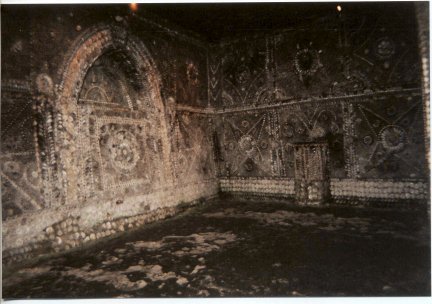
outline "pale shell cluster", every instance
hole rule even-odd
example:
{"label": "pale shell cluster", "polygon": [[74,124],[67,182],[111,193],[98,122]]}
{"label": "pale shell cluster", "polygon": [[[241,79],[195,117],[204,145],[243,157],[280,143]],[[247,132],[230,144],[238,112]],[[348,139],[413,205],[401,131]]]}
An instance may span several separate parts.
{"label": "pale shell cluster", "polygon": [[406,181],[379,181],[381,180],[373,181],[345,180],[332,180],[331,185],[331,191],[333,196],[338,197],[345,197],[383,199],[427,199],[428,188],[426,183],[422,182]]}
{"label": "pale shell cluster", "polygon": [[288,179],[259,179],[253,178],[249,179],[243,178],[238,178],[234,179],[221,179],[220,182],[221,192],[240,192],[261,193],[284,194],[294,195],[294,180]]}
{"label": "pale shell cluster", "polygon": [[[331,195],[335,198],[351,198],[353,199],[368,198],[386,201],[387,200],[426,200],[428,197],[428,186],[425,182],[413,181],[389,181],[383,180],[367,181],[347,179],[331,179],[330,184]],[[220,187],[222,192],[226,192],[239,193],[237,192],[250,193],[256,195],[261,194],[268,194],[290,196],[295,195],[294,179],[254,178],[230,178],[230,179],[220,179]]]}
{"label": "pale shell cluster", "polygon": [[81,246],[85,243],[93,241],[142,226],[142,225],[172,216],[179,211],[174,207],[164,207],[151,212],[140,214],[133,216],[114,219],[108,219],[94,226],[90,229],[85,231],[80,229],[79,222],[79,217],[70,217],[45,228],[43,233],[36,237],[33,243],[6,251],[3,254],[5,264],[29,259],[37,255],[53,252],[60,252]]}

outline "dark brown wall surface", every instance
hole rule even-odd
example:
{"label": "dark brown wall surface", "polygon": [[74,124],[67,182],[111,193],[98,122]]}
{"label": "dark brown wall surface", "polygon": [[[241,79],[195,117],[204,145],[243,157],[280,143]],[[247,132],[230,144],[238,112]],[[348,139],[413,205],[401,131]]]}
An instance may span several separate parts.
{"label": "dark brown wall surface", "polygon": [[350,6],[347,2],[339,13],[335,10],[300,27],[222,42],[215,48],[209,61],[210,103],[219,110],[218,138],[221,147],[219,167],[220,177],[294,177],[292,143],[326,140],[330,146],[330,174],[332,178],[376,179],[425,179],[428,175],[425,158],[422,110],[421,71],[414,6],[411,2],[398,6],[376,5],[374,10],[362,9],[361,5]]}

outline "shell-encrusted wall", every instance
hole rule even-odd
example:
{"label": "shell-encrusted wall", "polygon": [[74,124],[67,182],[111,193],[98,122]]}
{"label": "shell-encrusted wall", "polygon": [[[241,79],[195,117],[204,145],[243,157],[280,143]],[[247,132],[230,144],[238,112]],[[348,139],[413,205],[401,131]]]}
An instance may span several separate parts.
{"label": "shell-encrusted wall", "polygon": [[214,137],[218,174],[223,192],[271,193],[289,196],[293,194],[293,188],[276,186],[281,183],[290,184],[295,176],[295,158],[294,147],[298,144],[327,143],[329,153],[328,165],[332,197],[349,201],[363,200],[383,201],[404,200],[410,203],[429,200],[429,112],[427,40],[427,7],[405,3],[400,9],[377,5],[375,12],[347,5],[343,10],[306,23],[301,30],[291,29],[256,34],[244,39],[227,40],[214,46],[209,60],[210,82],[210,101],[215,110],[216,133]]}
{"label": "shell-encrusted wall", "polygon": [[303,29],[276,30],[210,45],[159,22],[115,7],[106,7],[106,15],[89,8],[40,6],[29,14],[26,6],[2,7],[2,68],[1,154],[3,251],[6,263],[14,263],[43,254],[69,250],[172,215],[179,210],[178,206],[224,193],[265,198],[271,197],[293,200],[295,192],[295,144],[325,142],[328,146],[328,173],[330,180],[331,202],[349,204],[383,202],[387,204],[429,202],[429,138],[428,51],[426,18],[420,6],[406,3],[403,10],[386,11],[384,4],[375,11],[345,9],[306,24]]}
{"label": "shell-encrusted wall", "polygon": [[49,6],[35,7],[32,15],[28,15],[28,8],[9,7],[1,8],[5,31],[2,36],[2,87],[2,167],[3,247],[5,260],[9,263],[45,253],[68,250],[173,214],[178,211],[176,206],[212,197],[219,192],[212,150],[213,124],[211,114],[201,111],[207,104],[206,46],[197,40],[147,19],[114,7],[106,8],[107,15],[89,8],[84,15],[80,6],[65,6],[55,9]]}

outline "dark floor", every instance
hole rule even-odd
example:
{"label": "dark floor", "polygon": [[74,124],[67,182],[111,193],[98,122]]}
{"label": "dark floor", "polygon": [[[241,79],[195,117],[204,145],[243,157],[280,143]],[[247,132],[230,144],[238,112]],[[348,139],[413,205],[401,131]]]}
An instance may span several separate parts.
{"label": "dark floor", "polygon": [[171,219],[145,227],[132,233],[45,261],[40,261],[3,278],[3,298],[57,298],[123,297],[246,296],[431,296],[430,220],[426,211],[380,209],[349,207],[299,207],[288,203],[266,202],[241,202],[233,200],[224,200],[199,206]]}

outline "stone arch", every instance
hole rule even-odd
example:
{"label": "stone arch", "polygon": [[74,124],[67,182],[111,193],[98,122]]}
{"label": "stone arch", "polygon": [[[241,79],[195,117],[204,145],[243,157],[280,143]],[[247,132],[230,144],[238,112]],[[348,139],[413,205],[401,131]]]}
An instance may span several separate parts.
{"label": "stone arch", "polygon": [[[77,163],[77,135],[76,118],[79,95],[87,72],[97,59],[106,54],[113,51],[120,51],[127,56],[127,64],[134,73],[133,80],[142,86],[142,90],[147,92],[151,101],[156,109],[155,113],[159,120],[162,134],[162,149],[164,163],[169,163],[169,145],[164,106],[160,92],[160,76],[155,64],[148,50],[140,40],[134,37],[122,28],[109,25],[98,25],[87,30],[79,36],[65,57],[64,63],[58,72],[59,84],[56,88],[56,100],[54,104],[54,111],[56,116],[54,137],[59,161],[58,172],[60,187],[62,194],[62,203],[71,204],[77,202],[77,181],[78,175],[76,171]],[[165,177],[170,184],[172,181],[172,173],[168,171],[167,166],[163,166]],[[140,110],[146,110],[143,106]]]}

